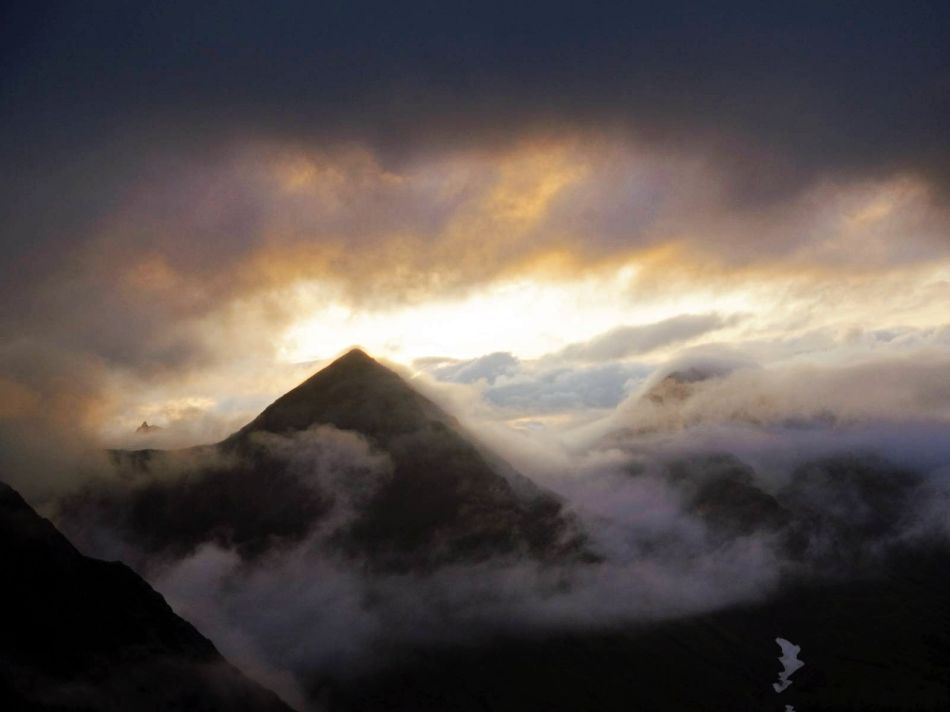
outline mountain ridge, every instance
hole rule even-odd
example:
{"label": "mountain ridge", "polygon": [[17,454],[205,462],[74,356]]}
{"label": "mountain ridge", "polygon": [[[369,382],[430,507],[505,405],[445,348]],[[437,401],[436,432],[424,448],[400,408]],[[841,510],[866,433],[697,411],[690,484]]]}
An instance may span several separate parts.
{"label": "mountain ridge", "polygon": [[224,659],[211,642],[186,621],[176,615],[162,596],[123,563],[103,561],[84,556],[52,523],[38,515],[14,489],[0,481],[0,567],[9,574],[0,590],[0,613],[3,633],[0,637],[0,702],[6,701],[5,709],[58,710],[95,710],[230,709],[251,712],[290,712],[290,708],[273,693],[250,681]]}

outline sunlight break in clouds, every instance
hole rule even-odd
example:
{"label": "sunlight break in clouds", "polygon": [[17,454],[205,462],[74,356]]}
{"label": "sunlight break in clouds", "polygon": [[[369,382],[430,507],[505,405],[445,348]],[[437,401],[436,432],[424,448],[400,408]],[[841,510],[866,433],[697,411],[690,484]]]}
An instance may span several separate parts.
{"label": "sunlight break in clouds", "polygon": [[474,294],[455,300],[439,300],[385,310],[361,311],[337,302],[319,310],[318,315],[298,321],[284,333],[279,354],[285,361],[296,362],[327,359],[351,345],[360,344],[372,352],[405,363],[424,357],[474,358],[502,347],[524,358],[537,358],[575,341],[583,341],[619,325],[651,323],[687,312],[719,309],[726,313],[745,312],[755,307],[750,297],[741,292],[712,296],[689,293],[657,300],[632,300],[628,294],[637,268],[632,265],[571,281],[522,280],[493,285]]}

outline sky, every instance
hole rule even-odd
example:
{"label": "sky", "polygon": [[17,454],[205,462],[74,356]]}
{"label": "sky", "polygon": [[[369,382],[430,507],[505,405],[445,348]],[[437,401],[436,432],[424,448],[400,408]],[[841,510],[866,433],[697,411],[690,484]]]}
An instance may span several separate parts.
{"label": "sky", "polygon": [[127,444],[141,420],[163,426],[167,444],[204,443],[230,433],[281,393],[351,346],[360,345],[432,393],[482,419],[529,429],[580,427],[612,411],[678,359],[718,359],[770,368],[896,368],[912,386],[918,365],[937,363],[930,384],[942,379],[950,342],[950,14],[945,2],[782,3],[445,3],[5,3],[0,13],[0,433],[5,468],[36,462],[16,452],[43,447],[38,433],[54,429],[84,443]]}

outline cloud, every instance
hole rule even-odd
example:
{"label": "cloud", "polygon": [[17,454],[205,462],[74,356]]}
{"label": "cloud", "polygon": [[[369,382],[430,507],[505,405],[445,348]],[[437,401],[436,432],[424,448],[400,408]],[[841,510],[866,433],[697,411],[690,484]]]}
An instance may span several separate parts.
{"label": "cloud", "polygon": [[716,314],[691,315],[687,314],[646,325],[618,327],[584,342],[573,343],[557,351],[532,360],[522,360],[505,351],[467,360],[431,358],[415,360],[414,364],[439,382],[473,385],[487,403],[512,414],[545,416],[551,414],[612,409],[638,388],[655,368],[652,364],[625,360],[633,356],[640,356],[667,347],[676,346],[737,323],[741,317],[736,316],[725,318]]}
{"label": "cloud", "polygon": [[729,374],[689,383],[681,398],[657,400],[643,397],[643,392],[635,393],[620,410],[622,418],[642,428],[679,428],[706,423],[730,422],[807,427],[824,423],[843,425],[871,422],[950,421],[950,391],[947,387],[950,363],[943,352],[929,354],[918,352],[911,355],[872,358],[862,362],[839,365],[791,364],[762,369],[738,369]]}
{"label": "cloud", "polygon": [[[275,362],[286,355],[287,333],[307,317],[338,308],[368,316],[366,329],[404,309],[457,303],[487,287],[528,282],[559,286],[580,277],[601,283],[616,317],[599,329],[630,322],[627,314],[688,315],[698,321],[713,314],[751,314],[739,327],[756,327],[763,319],[828,321],[826,302],[832,299],[843,318],[865,327],[882,308],[925,326],[946,290],[946,215],[924,183],[912,178],[813,186],[789,203],[752,209],[731,206],[720,193],[721,179],[717,165],[684,157],[671,158],[656,147],[608,137],[559,135],[495,149],[432,152],[393,167],[366,144],[244,143],[216,151],[123,153],[125,162],[138,155],[139,168],[116,185],[106,176],[98,185],[106,195],[96,201],[64,201],[89,216],[65,215],[61,224],[44,225],[47,213],[88,183],[84,176],[51,174],[49,186],[69,178],[13,222],[44,233],[43,239],[4,242],[0,334],[32,352],[32,362],[88,361],[109,375],[98,397],[113,404],[102,420],[114,422],[153,402],[246,389],[251,373],[276,383]],[[602,355],[673,346],[691,331],[686,321],[668,324],[668,336],[620,330],[590,346]],[[526,322],[523,329],[542,331],[552,350],[579,337],[574,334]],[[425,336],[417,326],[393,339],[412,341],[414,355]],[[485,343],[485,351],[512,349],[509,343]]]}
{"label": "cloud", "polygon": [[650,367],[642,364],[607,363],[584,368],[550,367],[536,367],[499,382],[484,391],[484,396],[490,403],[522,413],[545,413],[593,408],[605,409],[613,407],[650,371]]}
{"label": "cloud", "polygon": [[176,609],[206,632],[230,659],[249,672],[263,674],[261,679],[279,683],[278,691],[288,699],[299,699],[300,688],[313,688],[329,678],[358,676],[378,669],[411,650],[432,645],[470,645],[499,634],[521,635],[554,630],[586,631],[629,621],[663,619],[758,595],[776,583],[772,556],[765,541],[747,539],[717,550],[706,549],[701,534],[672,504],[666,522],[656,515],[654,536],[689,536],[681,552],[667,551],[665,560],[636,554],[627,547],[627,560],[575,570],[546,569],[525,562],[501,560],[444,569],[420,576],[373,576],[355,567],[344,567],[310,542],[247,567],[216,547],[208,547],[166,569],[152,581]]}
{"label": "cloud", "polygon": [[470,360],[464,361],[448,359],[423,359],[415,361],[415,365],[423,368],[428,367],[433,376],[439,380],[452,382],[469,384],[484,381],[491,385],[499,378],[515,371],[520,365],[520,361],[508,352],[498,352]]}
{"label": "cloud", "polygon": [[362,435],[328,426],[317,426],[304,431],[287,435],[278,435],[263,432],[254,434],[254,444],[263,448],[269,455],[278,459],[286,470],[322,497],[332,497],[332,516],[323,520],[320,525],[330,532],[353,519],[359,509],[364,507],[393,474],[393,462],[386,453],[375,451]]}
{"label": "cloud", "polygon": [[0,393],[5,404],[0,410],[0,476],[27,497],[33,505],[42,507],[52,497],[71,487],[77,478],[84,477],[88,470],[97,471],[103,467],[105,456],[96,446],[95,431],[104,405],[102,395],[107,375],[99,362],[85,354],[70,355],[51,350],[40,359],[32,346],[16,339],[0,344]]}
{"label": "cloud", "polygon": [[733,325],[738,321],[738,317],[724,318],[717,314],[700,314],[696,315],[682,315],[651,324],[640,326],[623,326],[614,328],[587,341],[570,344],[550,357],[570,361],[592,362],[617,360],[648,353],[658,349],[691,340],[701,335]]}
{"label": "cloud", "polygon": [[[613,408],[651,372],[652,366],[639,363],[606,363],[578,366],[561,364],[559,357],[547,357],[537,360],[522,361],[507,353],[499,353],[469,360],[422,359],[414,361],[414,366],[422,369],[438,382],[472,386],[487,404],[512,414],[541,416],[562,412]],[[430,394],[441,400],[438,386]]]}
{"label": "cloud", "polygon": [[[414,2],[395,11],[377,1],[330,9],[292,2],[284,13],[265,13],[252,3],[240,2],[225,17],[210,8],[164,8],[160,14],[115,5],[104,16],[87,14],[79,3],[41,14],[29,3],[14,4],[6,12],[4,101],[21,107],[6,118],[5,136],[26,135],[49,153],[69,139],[91,144],[107,133],[133,134],[142,143],[173,139],[184,145],[262,134],[294,139],[367,139],[397,158],[445,145],[502,143],[513,134],[554,124],[630,132],[662,143],[691,146],[730,164],[740,199],[761,199],[792,190],[818,175],[912,169],[945,180],[946,153],[938,117],[946,106],[940,78],[948,60],[943,35],[948,20],[944,7],[931,2],[904,11],[883,7],[857,14],[848,6],[813,4],[765,8],[699,9],[678,4],[646,10],[616,3],[597,14],[576,6],[498,10],[494,5],[432,8]],[[24,162],[10,140],[4,151]],[[382,18],[379,24],[365,23],[367,15]],[[193,35],[182,36],[181,27],[194,27]]]}

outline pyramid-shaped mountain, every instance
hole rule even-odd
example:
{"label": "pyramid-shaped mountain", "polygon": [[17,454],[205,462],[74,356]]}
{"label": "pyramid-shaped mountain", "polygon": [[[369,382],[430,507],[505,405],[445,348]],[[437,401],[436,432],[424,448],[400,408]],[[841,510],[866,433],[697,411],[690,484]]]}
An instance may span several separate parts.
{"label": "pyramid-shaped mountain", "polygon": [[0,568],[5,573],[0,598],[0,710],[117,710],[218,709],[277,712],[290,710],[274,694],[252,683],[226,662],[208,640],[171,610],[162,597],[124,564],[93,559],[80,554],[50,522],[38,516],[14,490],[0,482]]}
{"label": "pyramid-shaped mountain", "polygon": [[[415,390],[404,379],[359,350],[353,350],[274,402],[249,424],[218,445],[190,450],[194,460],[214,463],[188,468],[177,477],[147,477],[150,470],[168,471],[183,454],[154,451],[115,454],[117,465],[140,471],[130,487],[123,478],[102,489],[88,490],[65,506],[65,520],[88,520],[91,511],[103,522],[116,524],[130,542],[152,553],[184,554],[209,540],[235,549],[251,557],[271,548],[300,540],[328,522],[335,522],[340,499],[332,489],[301,480],[293,436],[324,426],[356,434],[390,465],[390,470],[325,539],[331,553],[363,559],[374,567],[408,569],[501,556],[524,556],[545,562],[586,556],[582,536],[558,499],[541,490],[466,435],[456,420]],[[284,446],[274,450],[273,439],[282,439]]]}
{"label": "pyramid-shaped mountain", "polygon": [[457,427],[455,420],[431,401],[420,394],[398,375],[358,349],[353,349],[277,400],[232,438],[245,436],[256,431],[282,433],[304,430],[316,424],[328,424],[340,429],[362,433],[381,442],[390,441],[402,435],[417,433],[438,424]]}

